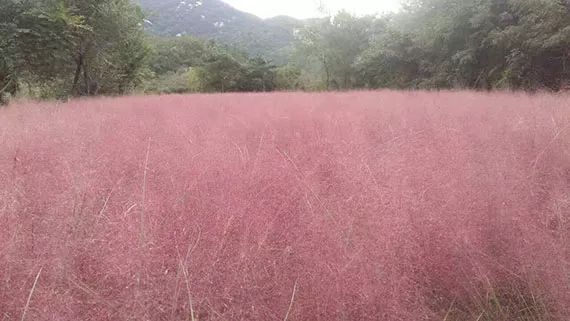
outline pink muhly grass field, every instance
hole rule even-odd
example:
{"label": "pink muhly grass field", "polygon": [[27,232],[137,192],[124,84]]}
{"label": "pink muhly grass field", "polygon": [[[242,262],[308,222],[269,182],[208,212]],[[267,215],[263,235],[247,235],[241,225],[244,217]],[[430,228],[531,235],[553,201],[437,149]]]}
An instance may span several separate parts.
{"label": "pink muhly grass field", "polygon": [[0,110],[0,321],[207,320],[345,320],[570,321],[570,96],[548,95],[456,93],[363,92],[320,94],[238,94],[108,98],[57,103],[22,103]]}

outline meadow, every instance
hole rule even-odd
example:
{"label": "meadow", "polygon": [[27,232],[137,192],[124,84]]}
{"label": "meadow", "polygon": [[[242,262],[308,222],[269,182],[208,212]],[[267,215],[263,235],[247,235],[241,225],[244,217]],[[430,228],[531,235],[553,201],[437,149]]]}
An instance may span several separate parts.
{"label": "meadow", "polygon": [[379,92],[186,95],[86,99],[60,103],[19,102],[0,110],[0,321],[209,320],[278,320],[488,321],[570,321],[570,95],[504,93],[383,91]]}

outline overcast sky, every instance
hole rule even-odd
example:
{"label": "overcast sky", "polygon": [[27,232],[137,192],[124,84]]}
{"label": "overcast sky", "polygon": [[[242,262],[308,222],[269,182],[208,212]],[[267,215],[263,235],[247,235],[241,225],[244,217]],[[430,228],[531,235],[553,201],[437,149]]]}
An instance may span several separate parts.
{"label": "overcast sky", "polygon": [[267,18],[279,15],[286,15],[298,18],[307,18],[320,16],[318,8],[320,2],[332,13],[344,9],[352,13],[359,15],[374,14],[397,9],[399,0],[300,0],[223,0],[238,9],[254,14],[263,18]]}

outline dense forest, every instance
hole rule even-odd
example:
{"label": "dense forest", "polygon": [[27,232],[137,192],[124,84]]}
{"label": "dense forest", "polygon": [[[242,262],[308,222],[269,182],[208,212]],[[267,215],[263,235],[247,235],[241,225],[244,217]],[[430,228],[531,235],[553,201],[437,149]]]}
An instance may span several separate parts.
{"label": "dense forest", "polygon": [[420,89],[461,88],[484,90],[498,89],[558,91],[570,87],[570,0],[406,0],[400,12],[379,16],[357,17],[344,12],[322,19],[312,19],[296,30],[287,63],[271,61],[269,57],[248,55],[235,47],[186,35],[174,37],[153,35],[145,29],[145,11],[129,0],[0,0],[0,101],[5,102],[18,95],[41,99],[94,95],[118,95],[135,92],[155,93],[368,89],[387,88]]}

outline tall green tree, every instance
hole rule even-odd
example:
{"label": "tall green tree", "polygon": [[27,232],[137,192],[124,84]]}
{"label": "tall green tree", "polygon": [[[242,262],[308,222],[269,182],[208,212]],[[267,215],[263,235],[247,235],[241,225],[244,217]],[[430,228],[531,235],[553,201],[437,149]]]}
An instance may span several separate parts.
{"label": "tall green tree", "polygon": [[97,93],[118,94],[123,93],[135,87],[141,79],[141,72],[146,65],[147,48],[144,41],[143,18],[142,11],[128,0],[0,0],[0,88],[0,94],[16,94],[21,83],[27,83],[29,87],[48,87],[54,95],[88,95]]}
{"label": "tall green tree", "polygon": [[141,81],[141,71],[145,66],[145,62],[148,52],[144,39],[143,21],[144,16],[139,7],[127,0],[67,0],[65,4],[78,15],[84,17],[86,24],[91,28],[80,30],[77,34],[78,41],[71,54],[75,68],[72,84],[72,93],[76,95],[81,94],[92,95],[94,90],[99,90],[104,93],[115,93],[122,94],[133,88]]}
{"label": "tall green tree", "polygon": [[165,37],[149,36],[148,41],[150,49],[149,60],[149,68],[157,75],[162,75],[168,73],[187,70],[188,68],[197,66],[202,64],[203,59],[210,48],[205,41],[186,35],[179,37]]}
{"label": "tall green tree", "polygon": [[346,12],[341,12],[336,15],[327,19],[322,19],[300,31],[297,38],[297,47],[301,54],[312,58],[319,62],[323,75],[326,89],[349,89],[354,87],[356,80],[356,71],[355,64],[358,57],[369,45],[369,34],[372,21],[371,17],[358,18],[351,15]]}
{"label": "tall green tree", "polygon": [[360,79],[365,87],[430,88],[467,88],[482,89],[505,88],[530,90],[544,88],[559,90],[569,81],[570,5],[567,0],[478,0],[468,1],[446,0],[410,0],[405,3],[404,11],[394,16],[378,34],[372,38],[370,48],[360,56]]}
{"label": "tall green tree", "polygon": [[544,87],[556,90],[561,88],[570,78],[569,70],[570,58],[570,2],[563,0],[509,0],[509,14],[512,18],[512,23],[505,27],[490,34],[489,37],[495,45],[506,47],[505,67],[503,71],[501,81],[514,88],[530,89]]}
{"label": "tall green tree", "polygon": [[68,53],[75,44],[75,35],[78,30],[87,29],[82,17],[74,14],[61,1],[49,0],[28,1],[6,0],[0,0],[2,9],[0,13],[0,93],[14,94],[18,91],[20,83],[24,80],[46,83],[52,82],[61,75],[62,68],[68,61]]}

